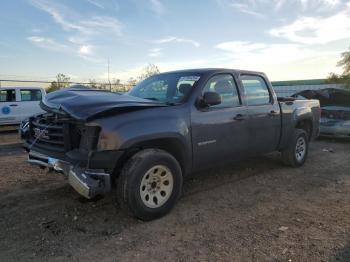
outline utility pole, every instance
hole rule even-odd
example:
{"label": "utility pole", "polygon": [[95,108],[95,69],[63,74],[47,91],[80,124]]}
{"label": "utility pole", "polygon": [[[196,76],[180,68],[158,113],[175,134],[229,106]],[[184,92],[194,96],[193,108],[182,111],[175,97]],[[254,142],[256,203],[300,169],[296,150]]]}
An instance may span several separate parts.
{"label": "utility pole", "polygon": [[108,56],[108,80],[110,88],[110,91],[112,91],[112,88],[110,80],[110,59]]}

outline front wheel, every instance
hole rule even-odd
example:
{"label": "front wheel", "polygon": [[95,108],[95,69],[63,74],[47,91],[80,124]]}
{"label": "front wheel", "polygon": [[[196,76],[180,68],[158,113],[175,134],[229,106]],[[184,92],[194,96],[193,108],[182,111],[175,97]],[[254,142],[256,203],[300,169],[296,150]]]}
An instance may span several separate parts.
{"label": "front wheel", "polygon": [[180,196],[182,188],[182,174],[180,166],[177,160],[170,154],[165,151],[157,149],[147,149],[139,152],[130,158],[122,170],[119,178],[117,182],[117,200],[121,207],[131,212],[133,216],[146,221],[158,218],[168,213],[173,207]]}
{"label": "front wheel", "polygon": [[309,145],[308,136],[305,130],[300,129],[296,129],[293,137],[289,145],[286,149],[282,151],[282,159],[285,164],[290,166],[293,167],[298,167],[302,166],[305,162],[308,154]]}

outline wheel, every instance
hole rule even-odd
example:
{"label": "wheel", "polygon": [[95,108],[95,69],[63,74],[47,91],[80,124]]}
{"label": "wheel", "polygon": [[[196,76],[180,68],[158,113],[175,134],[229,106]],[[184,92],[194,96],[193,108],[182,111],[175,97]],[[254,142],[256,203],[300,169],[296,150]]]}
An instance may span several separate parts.
{"label": "wheel", "polygon": [[285,164],[292,167],[298,167],[302,166],[305,162],[307,157],[309,145],[308,136],[305,130],[300,129],[296,129],[293,137],[289,145],[286,149],[282,151],[282,159]]}
{"label": "wheel", "polygon": [[117,199],[119,206],[128,211],[134,216],[142,220],[147,221],[161,217],[168,213],[175,205],[181,194],[183,181],[181,168],[177,160],[170,154],[165,151],[157,149],[147,149],[139,152],[132,156],[126,163],[121,172],[117,182]]}

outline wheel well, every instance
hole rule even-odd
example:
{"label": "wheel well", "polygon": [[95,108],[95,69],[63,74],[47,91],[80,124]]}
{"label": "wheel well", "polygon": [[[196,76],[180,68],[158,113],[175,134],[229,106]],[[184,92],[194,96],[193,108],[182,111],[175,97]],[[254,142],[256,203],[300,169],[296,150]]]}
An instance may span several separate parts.
{"label": "wheel well", "polygon": [[186,157],[186,153],[184,147],[181,142],[174,138],[166,138],[162,139],[157,139],[145,141],[136,144],[131,147],[119,161],[115,171],[118,173],[126,161],[133,155],[141,150],[150,148],[159,149],[163,150],[171,154],[179,163],[183,173],[185,174],[187,169]]}
{"label": "wheel well", "polygon": [[310,120],[302,120],[297,123],[296,128],[305,130],[306,134],[307,132],[308,138],[310,141],[312,137],[313,126],[312,125],[312,121]]}

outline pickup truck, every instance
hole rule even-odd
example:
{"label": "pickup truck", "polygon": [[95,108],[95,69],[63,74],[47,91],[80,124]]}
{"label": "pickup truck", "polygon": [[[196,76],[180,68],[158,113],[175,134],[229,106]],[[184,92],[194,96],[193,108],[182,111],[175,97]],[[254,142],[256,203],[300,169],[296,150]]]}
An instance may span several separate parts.
{"label": "pickup truck", "polygon": [[291,98],[277,98],[265,74],[257,72],[225,69],[198,69],[162,73],[148,78],[137,85],[125,94],[115,93],[93,89],[82,86],[74,86],[48,94],[40,105],[47,113],[29,119],[29,130],[25,138],[25,146],[29,154],[29,163],[64,173],[67,177],[70,185],[87,199],[113,192],[119,205],[136,217],[146,221],[158,218],[168,213],[174,206],[181,194],[184,177],[192,173],[253,156],[279,151],[283,162],[292,167],[301,167],[306,160],[310,141],[319,135],[320,106],[318,100],[298,100]]}

